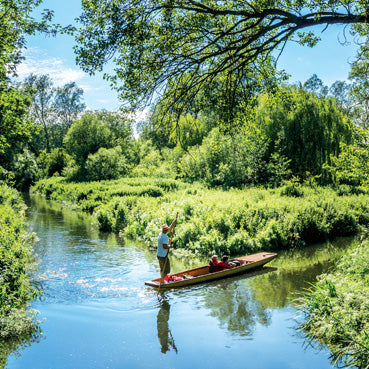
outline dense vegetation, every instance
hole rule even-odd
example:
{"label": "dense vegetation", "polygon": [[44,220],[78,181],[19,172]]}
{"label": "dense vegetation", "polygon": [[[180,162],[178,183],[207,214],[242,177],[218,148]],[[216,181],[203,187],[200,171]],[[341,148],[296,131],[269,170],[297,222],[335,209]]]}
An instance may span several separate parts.
{"label": "dense vegetation", "polygon": [[[368,134],[368,43],[363,43],[349,75],[350,83],[338,81],[328,88],[315,74],[307,82],[290,86],[285,72],[276,70],[273,52],[282,52],[286,41],[293,39],[301,44],[314,46],[318,39],[313,33],[297,31],[319,25],[348,24],[355,35],[367,37],[367,1],[360,1],[257,1],[207,1],[206,5],[195,1],[122,1],[118,4],[85,0],[79,21],[83,26],[78,33],[77,62],[92,74],[115,54],[116,68],[107,77],[130,108],[139,108],[152,101],[152,109],[146,121],[135,126],[131,115],[120,112],[85,112],[82,90],[74,82],[56,88],[48,75],[31,75],[19,84],[11,80],[21,60],[27,34],[69,32],[73,27],[51,26],[52,12],[44,11],[39,22],[32,17],[32,11],[40,5],[41,0],[0,0],[1,31],[0,48],[0,277],[2,284],[0,307],[0,332],[4,338],[32,330],[33,316],[25,310],[35,292],[30,283],[31,258],[30,237],[24,229],[23,207],[17,194],[5,184],[27,191],[33,184],[33,191],[91,213],[101,231],[113,231],[154,245],[161,224],[170,222],[177,211],[180,217],[174,243],[175,249],[183,254],[206,255],[225,252],[235,255],[258,251],[301,247],[337,236],[355,234],[368,224],[369,159]],[[318,338],[329,342],[338,358],[348,351],[357,366],[365,366],[368,349],[365,333],[365,313],[350,314],[360,297],[355,293],[339,298],[341,287],[365,293],[364,269],[353,253],[338,266],[338,276],[324,277],[307,301],[307,321],[305,328],[311,335],[316,326]],[[341,319],[334,307],[337,301],[344,306],[342,320],[352,319],[350,333],[323,327],[330,318]],[[321,315],[318,300],[328,287],[329,295]],[[350,278],[346,277],[349,257],[353,261]]]}
{"label": "dense vegetation", "polygon": [[309,336],[328,345],[332,352],[332,358],[334,362],[340,361],[349,366],[353,366],[366,369],[369,365],[369,285],[368,281],[369,263],[369,242],[366,240],[346,255],[337,263],[335,272],[331,274],[326,274],[319,277],[319,281],[303,299],[303,305],[301,309],[304,314],[305,320],[301,327]]}
{"label": "dense vegetation", "polygon": [[142,239],[150,245],[155,247],[158,231],[162,223],[171,221],[177,211],[181,220],[177,226],[174,246],[177,251],[208,256],[213,253],[227,253],[237,255],[264,250],[275,250],[299,247],[322,241],[335,236],[352,235],[358,232],[361,226],[369,225],[368,209],[368,196],[365,188],[355,188],[348,186],[340,186],[336,190],[316,186],[312,183],[304,186],[292,181],[277,189],[269,189],[255,188],[234,190],[209,189],[200,185],[189,185],[177,180],[130,178],[113,181],[69,183],[64,178],[56,177],[39,181],[32,190],[48,197],[63,202],[93,214],[100,231],[114,231],[129,237]]}
{"label": "dense vegetation", "polygon": [[0,301],[0,339],[22,335],[34,331],[34,314],[28,310],[30,300],[34,298],[38,293],[31,283],[31,274],[34,267],[32,249],[32,244],[34,236],[28,233],[25,224],[25,206],[20,196],[17,191],[4,185],[0,185],[0,268],[1,272],[0,277],[1,282]]}

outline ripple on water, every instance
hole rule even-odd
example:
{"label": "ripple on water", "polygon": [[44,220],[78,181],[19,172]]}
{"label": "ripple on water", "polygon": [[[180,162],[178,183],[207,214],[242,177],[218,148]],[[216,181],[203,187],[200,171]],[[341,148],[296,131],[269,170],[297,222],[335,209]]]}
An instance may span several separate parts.
{"label": "ripple on water", "polygon": [[103,304],[107,307],[111,306],[115,310],[123,311],[142,310],[152,309],[157,307],[157,300],[155,290],[145,288],[143,281],[134,281],[134,277],[127,278],[129,272],[119,271],[119,275],[106,276],[96,275],[85,276],[76,275],[74,270],[69,269],[67,273],[65,267],[58,270],[48,270],[39,275],[39,280],[40,286],[43,292],[41,299],[42,303],[48,303],[52,304],[56,303],[73,304]]}

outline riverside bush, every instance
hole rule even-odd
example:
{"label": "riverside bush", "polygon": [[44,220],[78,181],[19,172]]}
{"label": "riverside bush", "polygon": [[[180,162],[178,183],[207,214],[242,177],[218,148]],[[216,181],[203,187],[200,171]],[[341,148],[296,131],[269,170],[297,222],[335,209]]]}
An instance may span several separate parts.
{"label": "riverside bush", "polygon": [[126,158],[122,154],[122,148],[119,146],[110,149],[100,148],[97,152],[88,156],[86,163],[86,170],[88,174],[89,179],[93,181],[116,179],[128,173],[129,169]]}
{"label": "riverside bush", "polygon": [[27,310],[30,300],[35,297],[39,293],[31,286],[30,275],[34,267],[32,252],[32,246],[33,236],[26,231],[24,216],[25,206],[17,192],[4,185],[0,185],[0,282],[1,286],[0,293],[0,339],[15,337],[32,332],[35,328],[34,314],[31,310]]}
{"label": "riverside bush", "polygon": [[154,248],[161,224],[170,224],[178,211],[179,218],[173,243],[175,249],[208,256],[212,253],[228,252],[232,255],[236,255],[264,250],[275,250],[301,247],[337,236],[352,235],[358,232],[361,226],[369,223],[369,197],[365,194],[339,196],[334,189],[324,187],[297,185],[304,196],[282,196],[280,190],[256,188],[224,190],[218,189],[208,189],[197,183],[189,185],[178,180],[149,178],[124,178],[113,181],[70,183],[61,178],[51,178],[40,181],[33,187],[33,191],[45,194],[52,198],[78,207],[95,215],[100,230],[122,232],[126,237],[139,238]]}
{"label": "riverside bush", "polygon": [[327,345],[332,352],[332,358],[334,362],[342,362],[349,367],[365,368],[369,367],[369,276],[369,242],[366,240],[354,248],[339,261],[333,274],[327,274],[320,276],[318,282],[302,298],[302,304],[300,308],[304,315],[304,320],[300,327],[309,337]]}

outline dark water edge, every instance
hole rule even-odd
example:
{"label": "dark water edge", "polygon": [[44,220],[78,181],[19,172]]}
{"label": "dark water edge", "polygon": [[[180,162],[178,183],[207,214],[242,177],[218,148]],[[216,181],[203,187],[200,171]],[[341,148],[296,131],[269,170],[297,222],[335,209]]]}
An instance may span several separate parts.
{"label": "dark water edge", "polygon": [[[144,285],[144,281],[157,277],[159,273],[155,252],[140,243],[122,239],[112,234],[98,234],[90,216],[63,207],[59,204],[37,197],[25,198],[29,206],[28,215],[30,231],[37,233],[39,241],[34,248],[40,263],[38,281],[44,292],[41,299],[33,302],[32,307],[40,312],[42,332],[31,340],[20,341],[17,351],[10,354],[4,348],[6,368],[171,368],[203,367],[292,368],[333,368],[329,360],[329,351],[324,348],[310,347],[297,329],[298,312],[293,298],[316,280],[316,276],[333,268],[334,261],[356,242],[354,238],[344,238],[300,250],[286,251],[266,267],[249,274],[159,294]],[[173,273],[197,265],[171,257]],[[9,347],[9,352],[15,348],[13,341]],[[200,259],[199,264],[208,262]]]}

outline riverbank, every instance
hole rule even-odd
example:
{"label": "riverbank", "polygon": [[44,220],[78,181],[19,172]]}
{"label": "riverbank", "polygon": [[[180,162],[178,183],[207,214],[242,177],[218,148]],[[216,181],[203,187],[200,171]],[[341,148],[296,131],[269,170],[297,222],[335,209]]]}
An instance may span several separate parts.
{"label": "riverbank", "polygon": [[33,259],[33,253],[32,244],[35,236],[27,232],[25,216],[25,205],[19,193],[15,190],[4,185],[0,185],[0,279],[1,283],[0,296],[0,366],[5,363],[7,355],[17,347],[19,338],[32,335],[37,329],[35,322],[35,313],[29,309],[29,303],[38,293],[31,284],[32,273],[35,266]]}
{"label": "riverbank", "polygon": [[292,183],[276,189],[253,188],[224,190],[206,188],[199,184],[188,184],[174,179],[126,178],[114,181],[71,183],[60,177],[54,177],[37,182],[31,191],[92,214],[96,222],[96,226],[102,231],[113,231],[122,234],[126,237],[145,241],[150,246],[155,247],[158,232],[161,224],[171,222],[178,211],[179,219],[173,244],[176,251],[184,255],[199,255],[208,256],[214,253],[236,255],[257,252],[261,250],[272,251],[302,247],[339,236],[356,235],[362,227],[369,225],[369,197],[364,191],[354,194],[346,189],[340,188],[336,190],[327,187],[311,186],[302,186]]}
{"label": "riverbank", "polygon": [[303,305],[301,309],[304,314],[304,322],[300,327],[308,336],[328,346],[332,352],[332,358],[334,362],[341,362],[350,367],[369,368],[369,240],[367,239],[340,259],[333,273],[320,275],[319,280],[302,301]]}
{"label": "riverbank", "polygon": [[[100,233],[92,225],[90,216],[39,196],[26,197],[28,228],[37,233],[39,240],[34,246],[39,262],[37,279],[42,283],[43,297],[32,302],[32,307],[39,311],[38,317],[42,322],[42,335],[39,340],[9,356],[6,369],[31,368],[35,369],[48,368],[58,369],[73,368],[104,368],[108,365],[113,368],[157,368],[159,362],[161,368],[209,367],[215,361],[219,367],[240,368],[247,362],[250,367],[274,368],[277,362],[280,368],[289,368],[292,362],[300,369],[334,369],[328,358],[328,349],[318,350],[304,345],[304,337],[294,331],[297,324],[293,319],[297,312],[291,297],[307,288],[318,275],[331,269],[335,259],[356,243],[352,238],[339,238],[333,242],[280,253],[279,257],[260,271],[157,295],[156,291],[145,286],[144,282],[160,275],[155,250],[150,250],[143,244],[118,237],[112,233]],[[171,257],[171,266],[174,272],[202,265],[205,259],[192,266],[187,258]],[[272,355],[264,355],[266,346]],[[228,359],[231,350],[232,360]]]}

